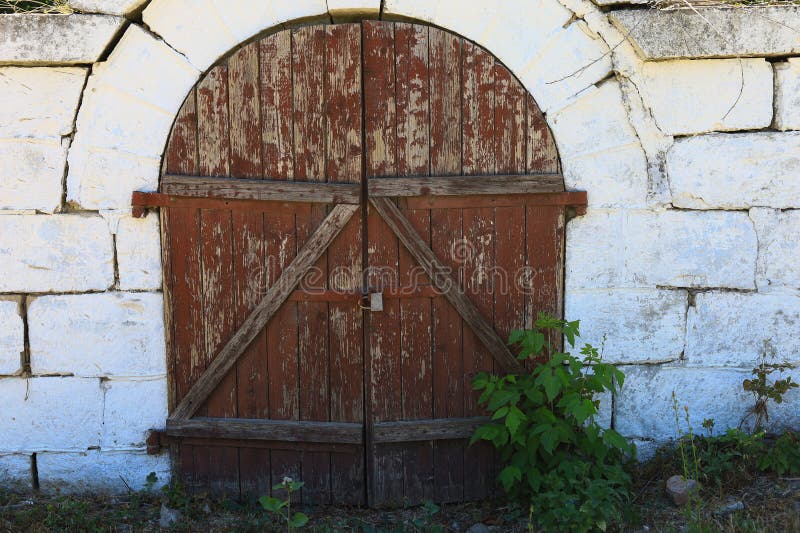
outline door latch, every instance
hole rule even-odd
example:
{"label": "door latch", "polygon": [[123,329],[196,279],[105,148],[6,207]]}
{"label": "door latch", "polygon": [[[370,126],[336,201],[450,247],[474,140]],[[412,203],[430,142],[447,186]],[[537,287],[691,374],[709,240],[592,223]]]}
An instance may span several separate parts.
{"label": "door latch", "polygon": [[383,300],[382,293],[378,292],[372,292],[363,296],[363,303],[360,308],[374,312],[378,312],[383,311]]}

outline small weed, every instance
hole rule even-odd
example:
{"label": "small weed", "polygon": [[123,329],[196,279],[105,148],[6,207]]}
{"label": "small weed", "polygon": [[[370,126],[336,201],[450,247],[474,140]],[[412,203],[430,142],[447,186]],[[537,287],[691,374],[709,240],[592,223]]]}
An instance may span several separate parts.
{"label": "small weed", "polygon": [[305,483],[296,481],[289,477],[285,477],[281,483],[277,484],[272,487],[274,491],[286,491],[287,495],[285,499],[281,499],[265,495],[260,498],[259,502],[266,511],[280,517],[286,524],[289,533],[303,527],[308,523],[309,519],[307,515],[301,512],[296,512],[292,515],[291,506],[292,494],[302,488]]}

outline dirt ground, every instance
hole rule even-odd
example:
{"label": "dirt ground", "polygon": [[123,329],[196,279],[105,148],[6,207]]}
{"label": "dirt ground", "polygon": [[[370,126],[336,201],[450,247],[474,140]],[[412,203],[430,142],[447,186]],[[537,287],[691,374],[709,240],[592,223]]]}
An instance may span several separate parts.
{"label": "dirt ground", "polygon": [[[145,532],[158,531],[161,503],[167,499],[183,511],[181,521],[169,528],[174,531],[286,531],[285,527],[254,504],[246,505],[229,501],[213,501],[202,496],[188,497],[174,490],[163,494],[136,494],[115,498],[26,495],[0,493],[0,531],[18,532],[61,531]],[[770,475],[752,479],[738,489],[713,491],[705,489],[701,505],[677,509],[664,494],[663,479],[640,478],[635,489],[635,500],[627,511],[627,523],[613,529],[626,532],[659,531],[800,532],[800,479],[781,479]],[[462,532],[477,524],[486,525],[478,531],[515,532],[527,531],[527,511],[498,501],[489,501],[462,505],[426,506],[394,510],[379,510],[332,508],[297,509],[308,513],[310,521],[303,531],[324,532]],[[744,509],[729,511],[724,508],[741,501]]]}

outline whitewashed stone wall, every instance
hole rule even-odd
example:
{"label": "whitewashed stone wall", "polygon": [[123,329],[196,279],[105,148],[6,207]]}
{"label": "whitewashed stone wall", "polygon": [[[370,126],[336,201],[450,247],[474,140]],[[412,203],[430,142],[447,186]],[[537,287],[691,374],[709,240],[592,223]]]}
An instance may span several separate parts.
{"label": "whitewashed stone wall", "polygon": [[[478,0],[312,0],[251,2],[244,0],[74,0],[73,5],[84,14],[67,16],[0,16],[0,326],[0,484],[17,489],[119,491],[142,486],[151,470],[167,481],[170,467],[166,456],[147,456],[144,441],[147,429],[162,426],[166,417],[166,372],[158,217],[132,219],[128,207],[132,191],[155,189],[165,141],[183,97],[209,66],[239,43],[275,26],[306,20],[337,21],[359,16],[413,19],[444,27],[486,46],[516,74],[541,105],[558,143],[568,188],[589,191],[589,212],[567,225],[566,317],[582,319],[583,340],[603,346],[606,359],[623,365],[628,378],[622,393],[604,400],[603,419],[647,449],[674,436],[671,393],[688,406],[695,426],[712,416],[720,429],[737,424],[749,402],[740,385],[768,341],[778,357],[800,363],[800,59],[800,51],[781,23],[798,17],[798,8],[773,9],[754,26],[740,11],[668,14],[616,5],[610,13],[585,0],[505,0],[494,5]],[[772,417],[775,426],[800,426],[800,395],[794,394]],[[725,26],[725,33],[706,31],[705,46],[674,38],[678,26],[702,34],[704,20]]]}

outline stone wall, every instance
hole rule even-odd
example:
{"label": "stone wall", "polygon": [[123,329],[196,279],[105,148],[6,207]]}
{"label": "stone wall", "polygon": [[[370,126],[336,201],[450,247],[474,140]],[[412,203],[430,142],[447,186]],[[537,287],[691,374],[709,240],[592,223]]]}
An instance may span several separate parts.
{"label": "stone wall", "polygon": [[[145,454],[145,431],[165,424],[167,395],[158,218],[154,213],[141,220],[131,218],[128,206],[132,190],[155,190],[165,140],[183,97],[209,66],[236,45],[268,29],[307,20],[339,20],[357,16],[412,19],[444,27],[486,46],[518,76],[542,107],[557,140],[568,188],[589,191],[589,212],[567,225],[566,317],[582,319],[584,340],[603,345],[606,359],[623,365],[628,378],[623,391],[605,403],[604,419],[640,444],[644,452],[675,435],[670,394],[689,407],[696,428],[704,418],[715,417],[718,430],[738,423],[749,401],[740,388],[767,340],[779,357],[800,363],[800,179],[800,61],[797,34],[798,7],[663,12],[575,0],[506,0],[496,5],[479,0],[305,0],[255,3],[242,0],[73,1],[85,14],[65,16],[0,16],[0,290],[0,484],[20,489],[121,491],[142,486],[149,471],[169,479],[169,458]],[[774,426],[800,425],[797,393],[773,417]]]}

